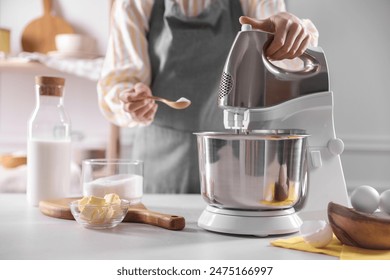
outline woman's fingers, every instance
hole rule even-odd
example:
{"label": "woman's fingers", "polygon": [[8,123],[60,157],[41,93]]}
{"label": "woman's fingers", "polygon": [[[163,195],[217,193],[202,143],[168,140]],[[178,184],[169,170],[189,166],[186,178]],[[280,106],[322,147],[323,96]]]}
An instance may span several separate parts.
{"label": "woman's fingers", "polygon": [[260,20],[247,17],[240,17],[240,24],[251,24],[254,29],[259,29],[268,32],[273,33],[274,37],[268,46],[265,53],[267,57],[274,60],[291,59],[302,55],[309,45],[310,39],[310,35],[306,28],[298,17],[286,12],[282,12],[266,19]]}
{"label": "woman's fingers", "polygon": [[153,120],[158,107],[153,99],[144,98],[152,95],[150,88],[146,85],[142,83],[137,83],[131,90],[127,90],[120,93],[119,98],[123,104],[123,110],[131,115],[132,118],[136,121],[143,124],[150,124]]}

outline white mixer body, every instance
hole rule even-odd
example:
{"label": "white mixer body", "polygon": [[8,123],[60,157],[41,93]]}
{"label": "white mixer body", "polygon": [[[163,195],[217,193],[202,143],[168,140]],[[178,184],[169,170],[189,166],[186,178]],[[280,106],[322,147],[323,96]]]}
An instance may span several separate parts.
{"label": "white mixer body", "polygon": [[[304,129],[309,136],[307,140],[308,144],[307,154],[308,170],[308,188],[303,207],[300,207],[302,212],[311,211],[325,211],[330,201],[348,206],[349,202],[340,156],[343,151],[344,147],[342,140],[336,137],[333,113],[334,109],[332,92],[322,92],[308,95],[307,95],[267,108],[247,110],[244,114],[243,122],[250,132],[259,129]],[[225,119],[229,118],[229,112],[225,110]]]}

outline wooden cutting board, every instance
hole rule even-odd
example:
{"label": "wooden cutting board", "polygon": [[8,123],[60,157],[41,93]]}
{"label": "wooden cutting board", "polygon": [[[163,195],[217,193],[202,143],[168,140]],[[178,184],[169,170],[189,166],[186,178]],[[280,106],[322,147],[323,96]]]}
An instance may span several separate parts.
{"label": "wooden cutting board", "polygon": [[[131,205],[126,216],[122,222],[127,222],[142,223],[156,226],[171,230],[182,230],[185,226],[185,219],[180,216],[165,214],[148,210],[142,203]],[[80,198],[63,198],[63,199],[43,201],[40,201],[39,206],[40,211],[44,214],[48,216],[62,219],[75,220],[71,212],[69,207],[69,203]]]}
{"label": "wooden cutting board", "polygon": [[22,34],[22,47],[24,51],[33,52],[38,52],[45,53],[56,50],[55,43],[55,37],[57,34],[68,33],[74,33],[72,26],[63,19],[57,16],[53,16],[51,13],[52,7],[52,0],[43,0],[44,11],[44,15],[32,21],[27,25]]}

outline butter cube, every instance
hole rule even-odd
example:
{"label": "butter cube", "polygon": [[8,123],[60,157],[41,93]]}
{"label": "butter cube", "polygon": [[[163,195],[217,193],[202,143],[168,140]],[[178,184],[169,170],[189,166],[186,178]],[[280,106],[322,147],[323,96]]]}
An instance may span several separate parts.
{"label": "butter cube", "polygon": [[112,193],[105,195],[106,202],[111,204],[111,208],[109,210],[107,214],[111,220],[111,218],[117,218],[121,216],[122,214],[122,210],[120,206],[121,205],[121,201],[120,197],[116,194],[115,193]]}
{"label": "butter cube", "polygon": [[116,204],[120,205],[121,203],[120,197],[117,194],[113,193],[109,193],[111,194],[106,194],[104,197],[104,198],[106,202],[107,203],[112,204]]}
{"label": "butter cube", "polygon": [[95,207],[91,207],[85,206],[81,212],[80,215],[81,218],[85,220],[90,221],[94,220],[95,217],[98,213],[98,209]]}
{"label": "butter cube", "polygon": [[86,205],[87,205],[89,201],[89,197],[86,196],[84,197],[80,200],[79,201],[78,207],[80,212],[83,211],[83,210],[85,206]]}
{"label": "butter cube", "polygon": [[85,220],[89,221],[92,224],[97,224],[105,222],[107,218],[107,213],[109,209],[107,207],[103,206],[93,206],[87,205],[80,214],[80,218],[81,217]]}
{"label": "butter cube", "polygon": [[88,206],[89,205],[104,206],[106,203],[105,199],[100,197],[92,196],[91,195],[88,202]]}
{"label": "butter cube", "polygon": [[97,211],[94,216],[90,223],[95,224],[103,223],[106,222],[106,218],[108,209],[108,207],[96,207]]}

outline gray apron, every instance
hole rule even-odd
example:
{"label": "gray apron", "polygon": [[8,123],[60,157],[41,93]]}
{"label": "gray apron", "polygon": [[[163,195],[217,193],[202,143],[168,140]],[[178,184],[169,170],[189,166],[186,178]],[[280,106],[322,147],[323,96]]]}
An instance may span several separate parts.
{"label": "gray apron", "polygon": [[200,193],[196,136],[192,132],[207,131],[223,131],[223,111],[217,107],[217,98],[219,83],[224,63],[232,43],[237,33],[240,29],[239,18],[242,14],[242,10],[239,0],[217,0],[212,2],[202,13],[195,17],[188,17],[183,14],[175,1],[169,0],[156,0],[152,11],[148,36],[149,48],[149,53],[152,69],[152,94],[174,100],[184,96],[193,102],[189,108],[182,110],[175,110],[160,103],[153,124],[147,127],[127,128],[121,130],[121,157],[142,160],[144,161],[144,193]]}

